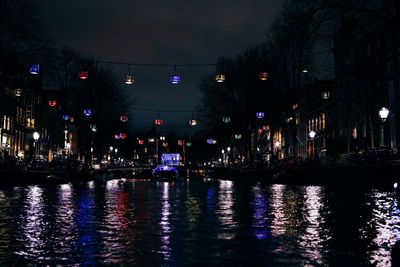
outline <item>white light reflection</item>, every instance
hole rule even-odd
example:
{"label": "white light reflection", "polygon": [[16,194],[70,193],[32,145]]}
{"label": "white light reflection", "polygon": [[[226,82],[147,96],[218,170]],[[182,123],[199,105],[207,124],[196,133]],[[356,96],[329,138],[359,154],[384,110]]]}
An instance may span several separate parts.
{"label": "white light reflection", "polygon": [[162,198],[161,219],[160,225],[161,227],[161,252],[164,256],[164,260],[169,260],[171,255],[170,238],[171,229],[170,224],[170,219],[171,211],[170,213],[169,193],[169,186],[170,186],[168,182],[164,182],[162,186]]}
{"label": "white light reflection", "polygon": [[72,189],[70,184],[63,184],[60,185],[56,216],[57,225],[59,230],[61,234],[57,235],[57,239],[60,239],[58,243],[60,247],[59,249],[64,253],[71,253],[74,248],[74,240],[76,224],[74,219],[75,211],[73,203],[74,202],[73,198]]}
{"label": "white light reflection", "polygon": [[233,229],[237,227],[237,223],[234,219],[234,214],[233,207],[234,203],[233,196],[233,182],[226,180],[220,180],[219,183],[218,201],[217,208],[217,217],[221,224],[221,233],[217,235],[219,239],[224,239],[228,240],[234,238],[236,235]]}
{"label": "white light reflection", "polygon": [[94,182],[95,181],[89,181],[88,183],[88,187],[91,189],[93,189],[95,185]]}
{"label": "white light reflection", "polygon": [[37,256],[43,254],[44,241],[43,230],[43,218],[44,214],[43,209],[43,200],[42,196],[43,190],[37,186],[29,186],[28,192],[26,200],[26,217],[25,215],[26,220],[24,224],[23,229],[24,238],[26,242],[24,243],[25,247],[22,251],[16,253],[20,255]]}
{"label": "white light reflection", "polygon": [[271,220],[271,224],[270,226],[272,235],[277,236],[284,234],[286,232],[286,228],[287,220],[284,211],[284,200],[283,193],[286,187],[286,185],[278,184],[274,184],[270,186],[271,190],[271,199],[270,203],[271,207],[270,208]]}
{"label": "white light reflection", "polygon": [[312,259],[314,263],[323,264],[322,259],[323,242],[324,240],[321,236],[321,218],[320,209],[322,208],[321,197],[321,187],[315,186],[307,186],[305,189],[305,201],[304,206],[306,214],[306,218],[305,231],[299,237],[299,244],[303,249],[307,255],[308,258]]}
{"label": "white light reflection", "polygon": [[106,189],[108,190],[115,189],[117,186],[118,188],[119,183],[119,180],[118,180],[114,179],[116,180],[111,180],[107,181],[106,185]]}
{"label": "white light reflection", "polygon": [[372,247],[377,248],[371,251],[370,261],[373,266],[390,266],[391,258],[391,250],[396,241],[400,239],[400,209],[398,201],[395,194],[389,193],[374,192],[373,195],[375,206],[372,212],[373,217],[370,223],[375,229],[376,236],[372,241]]}

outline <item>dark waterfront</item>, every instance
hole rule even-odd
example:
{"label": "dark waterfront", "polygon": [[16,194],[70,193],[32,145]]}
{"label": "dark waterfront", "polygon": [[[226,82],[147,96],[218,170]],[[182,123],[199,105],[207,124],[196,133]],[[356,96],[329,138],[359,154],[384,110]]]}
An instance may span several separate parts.
{"label": "dark waterfront", "polygon": [[386,266],[390,264],[390,252],[393,245],[400,237],[400,211],[395,193],[370,189],[359,192],[312,186],[297,186],[253,184],[223,180],[179,180],[173,183],[142,180],[114,180],[104,183],[90,182],[86,185],[73,185],[31,186],[0,189],[0,266],[33,264],[42,265],[68,264],[91,265],[128,265],[135,264],[145,266],[174,265],[293,265],[297,266],[316,265],[338,265],[347,266],[364,265]]}

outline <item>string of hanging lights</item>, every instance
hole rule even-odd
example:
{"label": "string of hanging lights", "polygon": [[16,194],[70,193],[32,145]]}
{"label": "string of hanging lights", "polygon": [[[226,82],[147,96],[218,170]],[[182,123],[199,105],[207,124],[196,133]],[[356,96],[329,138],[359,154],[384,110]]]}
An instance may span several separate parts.
{"label": "string of hanging lights", "polygon": [[[124,83],[131,86],[135,80],[131,68],[132,66],[155,67],[173,67],[173,73],[169,78],[169,82],[174,85],[181,83],[181,78],[178,74],[177,67],[195,67],[218,66],[225,65],[213,63],[211,64],[160,64],[144,63],[146,64],[138,63],[126,63],[107,61],[100,61],[99,63],[122,65],[128,65],[128,70],[123,79]],[[154,125],[159,126],[164,124],[164,120],[162,119],[160,114],[161,112],[168,113],[192,113],[192,117],[189,121],[189,126],[195,126],[198,124],[198,120],[194,116],[194,110],[159,110],[143,108],[134,108],[131,110],[155,112],[158,112],[158,116],[153,121]],[[38,75],[40,72],[40,64],[28,64],[28,72],[33,75]],[[263,70],[258,73],[258,79],[261,81],[267,81],[269,78],[269,73]],[[87,80],[89,77],[89,70],[81,70],[78,74],[79,80]],[[226,76],[222,73],[215,74],[215,80],[217,83],[221,83],[225,82]],[[86,118],[92,116],[92,110],[88,107],[83,110],[83,114]],[[115,139],[126,139],[128,135],[124,132],[121,132],[115,135]],[[222,119],[223,124],[231,124],[231,117],[225,115]],[[119,119],[122,123],[126,123],[128,121],[128,117],[126,114],[122,114]],[[68,114],[63,114],[63,120],[73,122],[73,118]],[[255,114],[257,119],[261,119],[264,118],[264,112],[260,111]],[[50,107],[54,107],[58,104],[56,100],[51,99],[48,103]],[[207,144],[213,145],[217,144],[217,140],[210,138],[207,140]],[[242,133],[235,133],[233,137],[237,140],[242,139]],[[21,96],[23,90],[19,89],[15,89],[15,96]],[[97,128],[94,124],[89,126],[93,133],[97,132]],[[262,134],[266,129],[258,129],[258,134]],[[144,140],[139,140],[139,144],[144,144]],[[196,113],[203,113],[200,111],[196,111]]]}
{"label": "string of hanging lights", "polygon": [[[132,66],[149,67],[173,67],[173,73],[169,78],[169,82],[174,85],[181,83],[181,77],[177,71],[177,67],[205,67],[238,64],[236,63],[208,63],[186,64],[167,64],[145,63],[130,63],[111,61],[98,61],[99,63],[117,65],[127,65],[128,69],[127,73],[124,75],[123,80],[126,85],[130,85],[134,84],[135,80],[131,68]],[[29,73],[33,75],[38,75],[40,72],[40,64],[29,64],[28,69]],[[267,81],[269,78],[269,73],[262,69],[258,74],[258,79],[261,81]],[[81,70],[78,75],[79,79],[83,80],[87,80],[89,77],[89,70]],[[214,80],[218,83],[224,83],[226,79],[225,74],[221,73],[217,73]]]}

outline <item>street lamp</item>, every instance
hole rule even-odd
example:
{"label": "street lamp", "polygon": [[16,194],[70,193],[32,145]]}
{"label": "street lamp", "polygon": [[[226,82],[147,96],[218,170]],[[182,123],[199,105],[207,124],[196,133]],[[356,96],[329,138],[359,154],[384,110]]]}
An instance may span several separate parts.
{"label": "street lamp", "polygon": [[66,143],[66,147],[69,155],[70,153],[71,155],[71,143],[67,142],[69,143]]}
{"label": "street lamp", "polygon": [[279,148],[280,146],[280,141],[276,141],[274,144],[276,148]]}
{"label": "street lamp", "polygon": [[311,157],[313,160],[314,156],[314,139],[316,135],[316,132],[312,130],[309,132],[309,136],[311,141]]}
{"label": "street lamp", "polygon": [[315,135],[316,137],[316,132],[312,130],[309,132],[309,137],[312,139],[314,139]]}
{"label": "street lamp", "polygon": [[35,147],[34,150],[34,156],[36,156],[36,144],[38,141],[40,137],[40,134],[38,132],[34,132],[33,135],[34,142],[33,146]]}
{"label": "street lamp", "polygon": [[379,117],[380,117],[382,121],[381,125],[380,138],[380,147],[383,147],[384,145],[384,124],[386,120],[387,119],[390,112],[386,107],[382,107],[379,111]]}
{"label": "street lamp", "polygon": [[113,161],[113,156],[112,151],[113,153],[114,147],[112,146],[109,147],[110,151],[110,157],[109,155],[110,159],[110,162],[112,165]]}

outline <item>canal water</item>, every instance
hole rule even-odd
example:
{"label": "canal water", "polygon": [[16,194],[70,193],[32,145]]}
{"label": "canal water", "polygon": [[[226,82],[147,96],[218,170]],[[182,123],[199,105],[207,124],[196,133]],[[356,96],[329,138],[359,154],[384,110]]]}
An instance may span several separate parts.
{"label": "canal water", "polygon": [[148,180],[115,180],[104,183],[90,182],[84,185],[73,184],[0,188],[0,266],[47,265],[114,265],[171,266],[203,265],[222,266],[232,265],[281,266],[310,266],[327,265],[350,266],[388,266],[391,260],[390,251],[395,242],[400,239],[400,209],[396,194],[372,189],[355,190],[335,189],[313,186],[293,186],[238,182],[223,180],[180,180],[176,182],[156,182]]}

